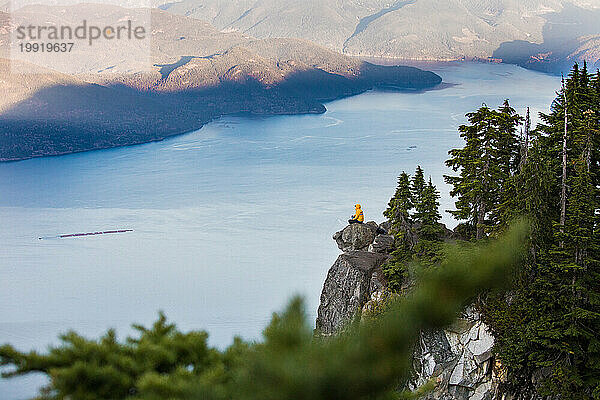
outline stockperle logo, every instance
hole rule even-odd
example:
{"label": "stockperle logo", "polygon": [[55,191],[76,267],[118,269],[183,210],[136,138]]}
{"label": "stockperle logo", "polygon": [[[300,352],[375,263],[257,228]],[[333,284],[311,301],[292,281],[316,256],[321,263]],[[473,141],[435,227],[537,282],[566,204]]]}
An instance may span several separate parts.
{"label": "stockperle logo", "polygon": [[151,8],[148,0],[131,0],[127,1],[108,0],[92,3],[78,3],[72,0],[12,0],[10,12],[10,51],[11,69],[13,73],[45,73],[48,69],[69,74],[96,73],[104,71],[134,73],[152,70],[151,49]]}

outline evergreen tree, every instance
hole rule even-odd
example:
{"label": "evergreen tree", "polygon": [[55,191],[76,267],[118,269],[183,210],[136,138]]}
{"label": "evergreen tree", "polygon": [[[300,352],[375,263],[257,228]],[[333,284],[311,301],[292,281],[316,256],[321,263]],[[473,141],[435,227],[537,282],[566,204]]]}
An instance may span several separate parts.
{"label": "evergreen tree", "polygon": [[417,232],[418,234],[418,241],[414,247],[414,257],[419,260],[422,265],[427,266],[432,266],[437,264],[441,260],[443,240],[442,237],[443,229],[440,223],[441,217],[438,210],[440,195],[430,178],[423,191],[421,201],[415,205],[415,220],[418,224]]}
{"label": "evergreen tree", "polygon": [[[594,111],[599,106],[594,83],[585,64],[582,69],[575,65],[552,105],[551,114],[541,114],[542,122],[533,133],[528,160],[520,171],[506,182],[500,208],[504,226],[514,216],[527,216],[532,224],[531,243],[524,265],[513,277],[513,290],[509,293],[491,294],[484,306],[484,314],[497,338],[496,349],[501,360],[509,369],[512,387],[552,396],[576,399],[591,399],[600,397],[600,342],[597,334],[600,330],[599,242],[600,238],[598,212],[600,208],[599,179],[600,174],[598,120]],[[543,386],[531,387],[533,374],[543,378]]]}
{"label": "evergreen tree", "polygon": [[392,291],[399,292],[406,277],[406,264],[412,259],[414,243],[412,241],[412,220],[411,213],[414,207],[413,194],[411,183],[410,176],[403,171],[399,177],[396,191],[389,203],[388,208],[384,213],[391,224],[392,230],[390,233],[394,235],[394,249],[391,254],[392,258],[384,265],[383,269],[388,279],[389,285]]}
{"label": "evergreen tree", "polygon": [[406,222],[410,220],[410,210],[413,208],[412,195],[409,175],[403,171],[399,177],[396,190],[394,196],[389,200],[388,207],[384,212],[384,216],[391,222],[393,226],[397,226],[403,218]]}
{"label": "evergreen tree", "polygon": [[475,112],[467,114],[469,124],[459,126],[460,136],[465,140],[465,146],[460,149],[449,150],[450,159],[445,163],[456,172],[460,171],[459,176],[445,176],[446,182],[454,186],[450,195],[458,198],[455,204],[457,209],[449,212],[458,219],[466,220],[471,224],[476,233],[476,239],[483,239],[488,231],[498,222],[499,214],[497,208],[501,198],[503,185],[517,168],[518,162],[518,138],[516,134],[516,128],[521,123],[521,119],[506,101],[499,111],[492,110],[484,105]]}
{"label": "evergreen tree", "polygon": [[89,340],[73,332],[60,336],[61,345],[50,349],[46,356],[35,352],[21,353],[8,345],[0,347],[0,366],[11,365],[15,367],[12,372],[4,372],[3,377],[22,375],[32,372],[42,372],[49,376],[51,386],[45,390],[44,399],[83,399],[87,400],[172,398],[189,391],[195,385],[204,385],[208,396],[218,394],[220,386],[232,378],[229,372],[235,361],[231,356],[235,350],[241,351],[245,346],[237,340],[228,354],[222,355],[207,345],[208,334],[202,331],[182,333],[172,324],[168,323],[162,312],[157,320],[150,329],[139,325],[133,326],[140,336],[129,339],[124,343],[118,342],[115,331],[110,330],[98,340]]}
{"label": "evergreen tree", "polygon": [[414,177],[413,176],[411,188],[412,194],[413,204],[416,204],[422,201],[422,197],[426,186],[426,182],[424,176],[424,172],[421,166],[417,166]]}
{"label": "evergreen tree", "polygon": [[519,172],[508,179],[503,186],[501,199],[498,206],[499,222],[495,232],[503,232],[516,218],[526,217],[532,223],[532,231],[530,243],[532,247],[538,249],[552,238],[553,221],[558,219],[556,204],[548,201],[549,198],[557,198],[559,182],[551,167],[546,153],[539,144],[539,132],[533,132],[530,136],[526,162],[522,163]]}
{"label": "evergreen tree", "polygon": [[439,206],[439,201],[440,195],[430,178],[422,193],[421,199],[415,206],[415,221],[420,222],[419,233],[421,238],[429,240],[434,240],[438,238],[440,231],[440,222],[441,217],[438,210]]}
{"label": "evergreen tree", "polygon": [[430,180],[426,183],[423,170],[419,165],[412,180],[404,171],[399,177],[396,192],[384,214],[392,224],[392,233],[394,237],[394,247],[391,258],[383,268],[385,276],[392,291],[399,292],[405,282],[408,267],[410,263],[418,262],[426,266],[430,266],[440,261],[442,253],[442,228],[439,222],[441,218],[439,211],[439,192]]}
{"label": "evergreen tree", "polygon": [[498,125],[497,142],[495,143],[496,153],[495,162],[498,164],[502,179],[506,179],[518,170],[520,152],[519,139],[517,135],[517,127],[522,124],[524,120],[509,103],[506,99],[502,106],[498,109],[497,116],[498,120],[497,125]]}

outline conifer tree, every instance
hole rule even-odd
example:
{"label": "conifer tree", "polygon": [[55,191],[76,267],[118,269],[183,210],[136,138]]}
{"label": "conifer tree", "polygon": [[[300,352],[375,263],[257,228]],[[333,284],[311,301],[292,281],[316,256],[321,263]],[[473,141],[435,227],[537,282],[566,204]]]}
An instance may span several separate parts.
{"label": "conifer tree", "polygon": [[438,210],[440,195],[430,178],[423,191],[420,202],[415,205],[415,220],[417,224],[418,241],[414,247],[414,257],[419,260],[421,264],[428,267],[438,264],[442,257],[443,243],[442,232],[443,234],[443,228],[440,222],[441,217]]}
{"label": "conifer tree", "polygon": [[419,165],[412,180],[404,171],[399,177],[396,192],[384,214],[392,224],[392,232],[394,236],[394,248],[391,259],[387,262],[383,269],[390,288],[394,291],[399,291],[405,281],[408,265],[414,262],[419,262],[424,265],[429,266],[439,261],[441,256],[441,238],[442,228],[439,222],[440,218],[439,209],[439,194],[430,177],[428,184],[424,178],[424,171]]}
{"label": "conifer tree", "polygon": [[515,130],[522,120],[506,100],[499,111],[492,110],[484,105],[475,112],[467,114],[469,124],[459,126],[460,136],[465,140],[465,146],[460,149],[449,150],[450,159],[446,161],[446,165],[452,168],[456,173],[460,170],[459,176],[444,176],[446,182],[454,186],[450,194],[458,199],[455,203],[456,209],[449,212],[458,219],[467,220],[475,230],[477,239],[482,239],[499,218],[497,207],[500,201],[503,186],[517,167],[518,163],[518,138]]}
{"label": "conifer tree", "polygon": [[[598,178],[600,171],[599,157],[598,120],[594,112],[598,105],[598,99],[594,94],[594,82],[584,65],[581,70],[575,65],[552,105],[551,114],[541,114],[542,122],[533,133],[528,163],[506,183],[501,207],[503,224],[516,216],[526,216],[532,223],[531,243],[524,266],[514,275],[513,289],[509,295],[489,296],[484,314],[497,338],[496,348],[503,363],[509,368],[511,384],[520,389],[563,398],[582,399],[597,398],[600,394],[600,342],[597,334],[600,330],[599,242],[600,238],[598,212],[600,205]],[[542,377],[543,384],[531,387],[531,378],[535,373]]]}
{"label": "conifer tree", "polygon": [[411,187],[413,202],[414,205],[422,201],[423,192],[426,186],[426,182],[424,176],[424,172],[421,166],[417,166],[414,177],[412,178]]}
{"label": "conifer tree", "polygon": [[412,195],[409,175],[403,171],[399,177],[396,190],[394,195],[390,200],[388,204],[388,208],[384,211],[384,215],[392,224],[394,226],[401,222],[402,217],[406,221],[410,221],[410,210],[413,208]]}
{"label": "conifer tree", "polygon": [[390,200],[388,207],[384,213],[391,225],[392,229],[391,233],[394,237],[394,249],[392,252],[392,259],[388,261],[384,267],[384,272],[387,276],[391,290],[396,291],[400,290],[405,279],[406,270],[405,265],[412,257],[414,252],[413,249],[414,244],[411,239],[413,234],[412,229],[412,220],[411,213],[414,207],[413,194],[410,176],[403,171],[398,178],[398,182],[395,194]]}
{"label": "conifer tree", "polygon": [[440,231],[440,227],[439,222],[441,218],[438,210],[439,206],[439,200],[440,196],[430,177],[429,180],[422,192],[421,200],[415,204],[415,221],[420,222],[419,233],[421,238],[427,240],[434,240],[438,238]]}
{"label": "conifer tree", "polygon": [[500,176],[503,180],[507,178],[517,171],[518,167],[520,150],[519,144],[519,140],[517,136],[517,127],[522,124],[524,120],[510,104],[506,99],[498,110],[496,115],[498,120],[497,125],[498,130],[494,145],[496,152],[495,162],[499,165]]}

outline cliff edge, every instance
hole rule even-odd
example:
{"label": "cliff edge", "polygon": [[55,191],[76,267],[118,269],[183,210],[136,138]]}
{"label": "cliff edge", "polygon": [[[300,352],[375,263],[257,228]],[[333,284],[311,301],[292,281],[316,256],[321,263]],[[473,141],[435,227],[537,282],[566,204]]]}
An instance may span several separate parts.
{"label": "cliff edge", "polygon": [[[415,347],[413,358],[414,362],[414,375],[408,385],[408,389],[415,389],[432,379],[437,381],[436,389],[423,398],[429,400],[437,399],[448,400],[489,400],[499,398],[509,399],[499,395],[498,387],[503,380],[503,372],[500,363],[495,360],[492,350],[495,340],[474,308],[468,307],[452,326],[440,331],[421,332]],[[322,290],[316,325],[317,333],[324,336],[332,335],[341,331],[347,323],[356,318],[360,318],[373,302],[379,301],[390,293],[383,272],[382,267],[389,258],[394,246],[394,237],[388,234],[389,226],[387,222],[380,224],[371,221],[365,224],[353,224],[334,234],[333,238],[342,252],[329,271]]]}

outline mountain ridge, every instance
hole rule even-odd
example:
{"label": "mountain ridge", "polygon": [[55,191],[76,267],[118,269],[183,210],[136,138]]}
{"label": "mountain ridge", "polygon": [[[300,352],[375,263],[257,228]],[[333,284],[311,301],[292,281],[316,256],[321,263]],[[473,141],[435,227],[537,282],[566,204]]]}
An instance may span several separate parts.
{"label": "mountain ridge", "polygon": [[[264,115],[272,115],[325,112],[324,102],[356,94],[381,86],[420,90],[435,86],[442,81],[436,74],[411,67],[382,67],[336,53],[301,39],[256,39],[236,33],[224,33],[205,22],[152,9],[152,28],[151,69],[137,70],[122,59],[122,54],[101,48],[81,47],[79,57],[86,60],[77,74],[66,74],[20,61],[0,57],[0,92],[11,94],[0,98],[0,162],[150,142],[198,129],[211,120],[223,115],[245,113]],[[27,12],[44,21],[56,16],[69,14],[71,18],[83,18],[87,9],[83,7],[51,9],[32,7]],[[9,41],[10,29],[7,14],[0,13],[0,48]],[[110,7],[94,9],[107,15],[119,8]],[[138,59],[145,54],[131,46],[132,57]],[[91,51],[102,52],[102,58],[93,58]],[[50,22],[59,24],[61,20],[57,17]],[[135,17],[134,11],[127,11]]]}
{"label": "mountain ridge", "polygon": [[[435,0],[387,1],[372,0],[343,2],[308,0],[300,7],[291,0],[263,0],[259,2],[244,0],[233,3],[223,0],[183,0],[169,5],[167,11],[209,21],[220,29],[248,34],[258,38],[277,37],[293,37],[307,39],[330,49],[354,56],[391,58],[422,61],[485,60],[499,58],[494,53],[505,43],[521,41],[540,46],[539,53],[530,53],[518,64],[528,68],[556,72],[571,66],[573,62],[585,60],[599,67],[598,43],[586,43],[585,36],[600,34],[600,28],[592,21],[600,19],[600,0],[523,0],[451,0],[440,2]],[[550,35],[551,31],[563,23],[577,24],[576,29],[563,30],[563,38]],[[366,18],[369,23],[361,27]],[[514,61],[510,54],[508,62]]]}

